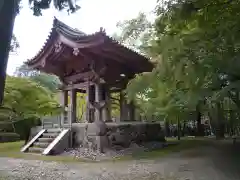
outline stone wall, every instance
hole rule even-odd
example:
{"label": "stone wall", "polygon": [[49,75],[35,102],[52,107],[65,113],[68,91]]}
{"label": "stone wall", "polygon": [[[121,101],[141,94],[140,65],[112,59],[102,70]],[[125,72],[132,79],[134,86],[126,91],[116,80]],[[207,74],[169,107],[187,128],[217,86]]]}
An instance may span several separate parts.
{"label": "stone wall", "polygon": [[[113,145],[119,145],[124,147],[128,147],[132,141],[133,142],[139,144],[142,142],[159,141],[165,141],[164,134],[162,129],[160,123],[154,122],[120,122],[118,123],[112,122],[110,123],[106,123],[107,125],[107,135],[110,146]],[[88,127],[92,125],[91,123],[74,123],[73,125],[72,123],[73,143],[74,147],[78,147],[84,144],[84,138],[86,135],[86,126],[89,126]],[[32,137],[42,128],[40,127],[34,127],[31,131],[31,137]],[[93,132],[87,132],[87,134],[91,134]]]}

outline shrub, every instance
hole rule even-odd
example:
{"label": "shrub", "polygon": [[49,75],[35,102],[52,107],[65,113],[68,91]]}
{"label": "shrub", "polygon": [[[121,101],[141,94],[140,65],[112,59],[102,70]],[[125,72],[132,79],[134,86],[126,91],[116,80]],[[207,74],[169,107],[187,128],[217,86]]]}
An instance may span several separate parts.
{"label": "shrub", "polygon": [[16,133],[2,132],[0,132],[0,140],[1,144],[3,142],[12,142],[20,140],[20,136]]}
{"label": "shrub", "polygon": [[21,141],[22,140],[28,138],[32,127],[33,127],[37,126],[41,124],[40,119],[36,118],[28,118],[30,119],[26,119],[18,121],[14,123],[16,134],[17,132],[20,136]]}

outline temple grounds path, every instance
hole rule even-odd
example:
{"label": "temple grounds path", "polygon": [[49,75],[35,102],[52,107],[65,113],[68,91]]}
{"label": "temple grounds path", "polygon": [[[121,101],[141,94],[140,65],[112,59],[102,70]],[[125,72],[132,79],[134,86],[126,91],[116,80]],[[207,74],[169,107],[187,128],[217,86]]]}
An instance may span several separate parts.
{"label": "temple grounds path", "polygon": [[223,141],[225,142],[218,142],[211,145],[198,147],[169,154],[163,157],[151,157],[150,159],[106,162],[97,163],[83,162],[78,163],[74,162],[62,163],[64,162],[50,162],[38,160],[33,160],[15,159],[7,157],[0,157],[0,180],[28,180],[64,180],[62,179],[71,180],[98,180],[142,180],[140,179],[149,180],[174,180],[178,179],[183,180],[240,180],[240,144],[237,144],[234,148],[231,142]]}

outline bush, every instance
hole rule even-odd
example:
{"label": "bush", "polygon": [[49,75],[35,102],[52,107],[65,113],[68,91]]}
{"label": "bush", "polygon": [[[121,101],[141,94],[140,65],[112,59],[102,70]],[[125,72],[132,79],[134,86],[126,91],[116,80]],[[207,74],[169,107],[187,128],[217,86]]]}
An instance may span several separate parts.
{"label": "bush", "polygon": [[20,136],[16,133],[1,132],[0,133],[0,143],[7,142],[14,142],[20,140]]}
{"label": "bush", "polygon": [[41,123],[40,119],[36,118],[28,118],[30,119],[26,119],[18,121],[14,123],[16,134],[17,132],[20,136],[21,141],[22,140],[28,138],[30,134],[31,128],[37,126],[41,124]]}

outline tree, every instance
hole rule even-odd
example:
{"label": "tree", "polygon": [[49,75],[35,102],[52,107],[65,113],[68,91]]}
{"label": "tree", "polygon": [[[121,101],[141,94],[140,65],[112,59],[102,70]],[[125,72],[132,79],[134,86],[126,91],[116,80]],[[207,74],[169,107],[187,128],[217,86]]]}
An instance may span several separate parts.
{"label": "tree", "polygon": [[[2,0],[0,3],[0,24],[3,26],[0,26],[0,37],[1,41],[0,48],[0,103],[2,103],[3,99],[5,83],[6,75],[6,70],[10,48],[11,41],[13,28],[15,19],[16,16],[19,11],[19,7],[20,0]],[[38,16],[42,14],[41,10],[49,8],[51,3],[53,2],[55,8],[59,10],[67,9],[68,11],[72,13],[79,9],[80,7],[75,4],[72,0],[29,0],[29,2],[34,15]]]}
{"label": "tree", "polygon": [[113,37],[120,42],[124,44],[130,48],[141,53],[146,55],[148,48],[149,43],[152,39],[153,38],[152,36],[154,32],[153,25],[148,19],[147,15],[141,12],[140,12],[137,17],[129,20],[122,21],[117,23],[117,26],[120,32],[121,33],[117,33],[113,34]]}
{"label": "tree", "polygon": [[36,75],[40,73],[41,72],[39,72],[35,70],[33,70],[26,65],[27,64],[22,64],[21,66],[17,67],[14,73],[14,75],[16,75],[18,77],[31,77]]}
{"label": "tree", "polygon": [[0,109],[0,120],[6,124],[10,124],[14,125],[16,132],[20,134],[21,138],[28,140],[29,135],[31,127],[38,125],[42,116],[59,114],[62,111],[57,101],[55,101],[51,92],[47,89],[39,85],[35,82],[27,78],[12,77],[8,76],[6,81],[5,96],[3,103],[3,105]]}
{"label": "tree", "polygon": [[[120,22],[117,23],[117,28],[118,26],[119,32],[112,35],[117,40],[133,50],[136,51],[141,54],[148,56],[150,55],[149,48],[150,43],[154,38],[154,30],[153,23],[151,23],[148,19],[147,15],[141,12],[136,16],[138,17]],[[150,115],[150,111],[144,111],[150,106],[145,106],[145,101],[140,101],[140,100],[144,95],[144,93],[138,94],[138,96],[134,96],[130,95],[131,93],[126,96],[130,99],[131,98],[135,100],[135,104],[138,108],[138,113],[143,116],[147,116]],[[115,93],[113,96],[113,109],[114,107],[113,115],[118,116],[120,112],[119,111],[119,98]],[[137,82],[135,86],[141,86],[141,82]],[[137,80],[142,75],[138,75],[136,79]],[[134,89],[132,95],[136,92]]]}
{"label": "tree", "polygon": [[53,99],[53,95],[45,88],[41,86],[40,86],[35,82],[31,80],[26,78],[12,77],[8,76],[10,77],[7,77],[5,94],[5,98],[3,102],[3,106],[11,110],[11,111],[14,115],[13,119],[18,120],[27,118],[30,116],[36,116],[38,117],[49,114],[56,113],[59,106],[57,102]]}
{"label": "tree", "polygon": [[[240,21],[237,17],[240,7],[239,1],[210,0],[201,0],[191,1],[183,0],[181,1],[169,1],[163,6],[159,3],[157,6],[157,18],[154,26],[155,32],[155,37],[150,46],[151,56],[156,59],[158,64],[152,73],[143,75],[132,81],[128,89],[133,96],[137,97],[148,107],[153,110],[149,112],[162,112],[166,115],[173,114],[174,111],[185,114],[190,111],[196,109],[201,111],[201,106],[207,106],[208,113],[215,122],[223,132],[224,113],[224,99],[229,98],[239,107],[239,71],[240,65],[238,61],[239,55],[239,25]],[[217,136],[223,136],[222,132],[220,132]],[[147,77],[151,77],[151,81]]]}
{"label": "tree", "polygon": [[10,46],[10,52],[14,53],[14,52],[18,51],[17,50],[20,46],[18,41],[17,40],[16,36],[13,34]]}
{"label": "tree", "polygon": [[24,64],[17,68],[14,74],[19,77],[24,77],[29,78],[34,81],[36,82],[40,85],[44,87],[49,89],[51,92],[56,93],[58,90],[61,84],[61,82],[57,76],[48,74],[41,72],[30,69],[27,65]]}

